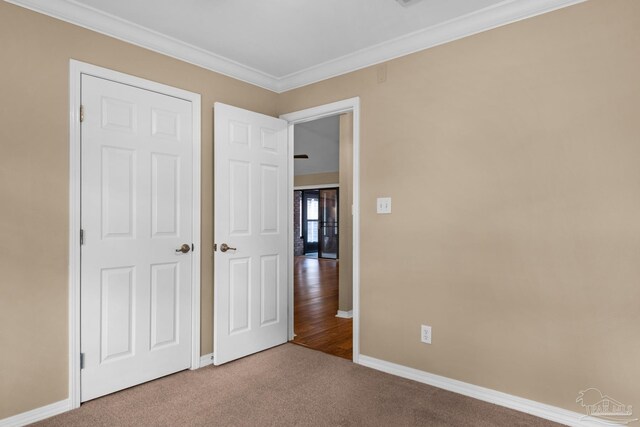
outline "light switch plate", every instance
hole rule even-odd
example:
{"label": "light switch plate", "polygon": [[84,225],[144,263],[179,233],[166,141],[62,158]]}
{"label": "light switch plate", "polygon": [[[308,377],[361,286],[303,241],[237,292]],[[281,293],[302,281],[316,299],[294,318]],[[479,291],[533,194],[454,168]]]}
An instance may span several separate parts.
{"label": "light switch plate", "polygon": [[380,198],[377,198],[377,213],[380,214],[390,214],[391,212],[391,198],[389,197],[384,197]]}

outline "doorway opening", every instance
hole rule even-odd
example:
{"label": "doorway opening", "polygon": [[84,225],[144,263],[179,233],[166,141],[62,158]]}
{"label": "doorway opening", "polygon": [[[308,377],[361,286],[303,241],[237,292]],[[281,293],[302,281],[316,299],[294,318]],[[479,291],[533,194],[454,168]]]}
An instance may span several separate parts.
{"label": "doorway opening", "polygon": [[339,188],[327,188],[322,189],[294,190],[294,215],[299,216],[294,221],[295,256],[303,255],[312,258],[339,259]]}
{"label": "doorway opening", "polygon": [[[350,280],[352,310],[345,312],[338,311],[337,316],[352,319],[352,361],[359,364],[360,345],[359,341],[360,307],[359,291],[360,287],[360,222],[359,207],[360,189],[359,185],[360,109],[360,101],[358,97],[352,98],[281,115],[280,118],[288,121],[289,145],[289,160],[289,230],[293,234],[294,226],[294,189],[304,189],[305,183],[298,182],[294,188],[294,162],[295,125],[331,116],[338,116],[345,121],[344,134],[350,136],[350,147],[344,150],[340,157],[341,163],[347,166],[339,169],[345,172],[345,185],[338,183],[340,188],[340,212],[349,216],[351,229],[345,229],[344,221],[340,226],[340,249],[339,253],[341,265],[338,271],[341,276]],[[288,326],[289,340],[293,340],[299,330],[294,326],[296,317],[294,311],[295,294],[294,277],[300,265],[296,266],[294,251],[294,239],[290,237],[288,255],[289,263],[288,286],[289,290],[288,301]],[[350,262],[343,262],[346,258],[351,258]],[[325,260],[330,263],[336,260]],[[322,188],[317,184],[314,188]],[[344,239],[347,235],[351,239]],[[345,198],[345,193],[350,196]]]}
{"label": "doorway opening", "polygon": [[[347,234],[342,240],[341,230],[352,230],[352,218],[346,207],[351,206],[351,157],[353,133],[353,116],[350,112],[325,117],[300,124],[294,125],[294,210],[293,215],[294,281],[294,322],[295,336],[291,342],[347,359],[353,359],[352,282],[350,274],[352,258],[350,252],[352,236]],[[347,205],[342,206],[343,199]]]}

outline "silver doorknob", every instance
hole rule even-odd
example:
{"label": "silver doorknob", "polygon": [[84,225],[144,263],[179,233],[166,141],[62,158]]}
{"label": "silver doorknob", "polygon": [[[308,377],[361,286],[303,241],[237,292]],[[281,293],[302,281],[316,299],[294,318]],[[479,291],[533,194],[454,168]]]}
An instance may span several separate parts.
{"label": "silver doorknob", "polygon": [[186,244],[182,244],[180,248],[176,249],[176,253],[180,252],[185,254],[189,252],[191,250],[191,246],[185,243]]}
{"label": "silver doorknob", "polygon": [[223,252],[227,252],[229,250],[237,250],[236,248],[232,247],[231,247],[227,244],[226,243],[222,243],[220,247],[221,251]]}

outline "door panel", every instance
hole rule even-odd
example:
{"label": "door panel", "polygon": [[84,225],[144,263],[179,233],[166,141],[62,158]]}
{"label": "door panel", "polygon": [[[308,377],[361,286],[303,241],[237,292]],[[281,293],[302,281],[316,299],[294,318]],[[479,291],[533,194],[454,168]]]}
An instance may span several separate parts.
{"label": "door panel", "polygon": [[179,284],[178,263],[166,263],[151,265],[151,349],[154,350],[167,345],[175,344],[177,335],[179,304],[178,296]]}
{"label": "door panel", "polygon": [[230,260],[229,265],[230,274],[229,287],[229,306],[230,310],[229,317],[229,333],[232,334],[248,330],[250,325],[250,313],[251,291],[250,283],[251,273],[251,263],[249,258],[239,258]]}
{"label": "door panel", "polygon": [[177,237],[178,231],[178,215],[181,210],[179,193],[180,185],[180,158],[176,156],[156,153],[152,153],[152,171],[151,175],[152,179],[151,185],[152,209],[151,216],[153,237]]}
{"label": "door panel", "polygon": [[183,243],[192,243],[192,157],[193,147],[191,102],[84,74],[81,83],[85,118],[82,124],[82,184],[81,205],[84,242],[81,248],[81,350],[84,354],[84,367],[81,372],[81,400],[84,401],[191,367],[191,253],[175,252]]}
{"label": "door panel", "polygon": [[134,200],[136,196],[136,190],[134,183],[136,172],[136,166],[135,151],[111,147],[102,147],[101,159],[102,179],[100,184],[102,196],[102,229],[104,238],[134,238],[134,224],[135,211]]}
{"label": "door panel", "polygon": [[[215,238],[218,248],[215,254],[214,317],[214,363],[218,365],[286,342],[287,338],[287,282],[286,278],[287,228],[287,122],[278,119],[217,103],[215,107]],[[225,252],[220,251],[222,242],[233,248]]]}
{"label": "door panel", "polygon": [[101,277],[101,346],[102,352],[101,361],[105,362],[115,359],[131,356],[133,349],[132,345],[135,309],[133,305],[135,267],[118,268],[103,269]]}
{"label": "door panel", "polygon": [[261,234],[279,234],[279,225],[278,220],[280,216],[279,209],[279,205],[280,197],[278,185],[279,181],[279,171],[277,167],[266,165],[261,165],[261,226]]}
{"label": "door panel", "polygon": [[229,192],[229,212],[228,216],[230,221],[229,233],[234,236],[245,236],[251,234],[251,223],[250,219],[251,209],[251,166],[250,162],[244,161],[231,160],[229,163],[229,175],[227,179],[229,183],[229,188],[224,190]]}
{"label": "door panel", "polygon": [[261,300],[262,304],[261,309],[261,326],[265,326],[269,324],[278,322],[280,310],[279,303],[279,289],[278,285],[280,281],[279,262],[280,255],[266,255],[261,257]]}

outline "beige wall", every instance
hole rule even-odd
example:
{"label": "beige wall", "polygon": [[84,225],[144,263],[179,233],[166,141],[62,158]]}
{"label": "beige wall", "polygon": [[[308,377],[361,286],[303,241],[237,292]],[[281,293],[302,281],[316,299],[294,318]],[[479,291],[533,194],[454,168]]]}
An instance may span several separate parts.
{"label": "beige wall", "polygon": [[[361,134],[361,347],[364,354],[573,410],[578,390],[594,386],[620,401],[640,408],[640,339],[640,285],[640,198],[637,192],[640,184],[640,78],[640,3],[635,0],[592,1],[484,33],[387,63],[387,82],[377,84],[376,66],[277,96],[238,81],[0,2],[0,110],[0,196],[0,256],[0,418],[64,399],[67,395],[68,59],[77,59],[203,94],[203,105],[203,246],[212,245],[212,104],[219,101],[274,115],[360,95],[362,104]],[[202,307],[202,353],[211,352],[212,256],[203,256]],[[375,197],[393,196],[393,214],[375,215]],[[432,324],[434,343],[429,346],[417,342],[420,323]]]}
{"label": "beige wall", "polygon": [[294,176],[294,187],[303,186],[324,185],[335,184],[339,183],[339,172],[328,172],[330,173],[325,173],[302,175],[298,175]]}
{"label": "beige wall", "polygon": [[[388,62],[386,83],[378,84],[375,66],[280,95],[278,114],[357,96],[361,96],[361,349],[363,354],[576,411],[583,411],[575,402],[579,390],[594,386],[618,400],[640,409],[640,309],[640,53],[640,2],[633,0],[594,0]],[[383,195],[393,197],[393,214],[375,215],[375,197]],[[433,345],[424,345],[418,340],[421,323],[433,326]]]}
{"label": "beige wall", "polygon": [[276,97],[274,93],[205,70],[0,1],[0,145],[0,196],[0,270],[2,274],[0,285],[0,419],[67,398],[68,205],[69,201],[68,124],[68,61],[72,58],[202,94],[202,242],[204,250],[202,257],[202,354],[212,352],[212,257],[211,252],[213,232],[212,213],[213,178],[212,173],[212,109],[214,102],[219,101],[271,115],[275,113]]}
{"label": "beige wall", "polygon": [[339,148],[340,152],[339,181],[340,185],[339,196],[339,298],[338,310],[349,311],[353,309],[353,270],[352,266],[353,238],[352,216],[351,211],[353,200],[353,187],[352,183],[353,167],[353,113],[347,113],[340,116]]}

